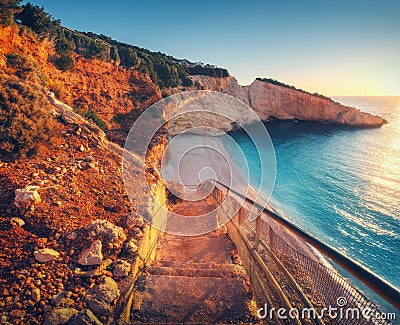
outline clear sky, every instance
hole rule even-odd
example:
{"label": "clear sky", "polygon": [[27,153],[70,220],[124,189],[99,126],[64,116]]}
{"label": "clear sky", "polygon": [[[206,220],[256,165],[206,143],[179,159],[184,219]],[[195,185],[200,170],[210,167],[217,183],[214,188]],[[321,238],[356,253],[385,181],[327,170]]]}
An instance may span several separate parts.
{"label": "clear sky", "polygon": [[337,0],[333,1],[315,0],[238,1],[234,0],[165,1],[127,0],[112,1],[74,0],[31,0],[33,4],[43,5],[47,11],[69,28],[105,34],[121,41],[193,61],[200,61],[224,67],[243,84],[249,84],[257,77],[270,77],[309,91],[330,95],[400,95],[400,0]]}

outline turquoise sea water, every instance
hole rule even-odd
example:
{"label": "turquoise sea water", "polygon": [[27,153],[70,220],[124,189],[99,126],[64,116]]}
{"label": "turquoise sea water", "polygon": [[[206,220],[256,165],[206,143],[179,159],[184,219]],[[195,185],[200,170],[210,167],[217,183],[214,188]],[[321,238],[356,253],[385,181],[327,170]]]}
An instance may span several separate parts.
{"label": "turquoise sea water", "polygon": [[[305,122],[274,122],[266,124],[275,148],[277,167],[276,181],[270,204],[295,223],[314,235],[330,244],[374,271],[393,284],[400,288],[400,119],[400,97],[336,97],[336,101],[382,116],[390,122],[379,129],[358,129],[347,127]],[[246,134],[238,132],[232,135],[247,157],[253,185],[258,186],[261,170],[257,152]]]}

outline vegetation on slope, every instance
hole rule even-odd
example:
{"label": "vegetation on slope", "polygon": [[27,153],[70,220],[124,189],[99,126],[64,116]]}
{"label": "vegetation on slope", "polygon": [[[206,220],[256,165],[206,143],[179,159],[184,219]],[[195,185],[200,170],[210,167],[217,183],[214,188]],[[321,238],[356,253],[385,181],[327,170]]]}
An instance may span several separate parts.
{"label": "vegetation on slope", "polygon": [[43,144],[50,140],[52,128],[51,106],[47,98],[41,89],[35,84],[26,80],[22,80],[15,76],[0,76],[0,159],[10,160],[34,156]]}
{"label": "vegetation on slope", "polygon": [[302,89],[296,88],[295,86],[289,85],[271,78],[256,78],[256,80],[273,84],[279,86],[294,90],[301,92],[317,97],[323,98],[328,100],[333,101],[330,97],[327,97],[318,93],[311,93],[306,91]]}
{"label": "vegetation on slope", "polygon": [[106,123],[101,119],[95,111],[91,110],[83,110],[78,108],[74,108],[74,112],[94,122],[101,130],[106,131],[107,127]]}
{"label": "vegetation on slope", "polygon": [[14,16],[17,11],[18,13],[20,0],[0,0],[0,25],[7,26],[8,26],[14,22]]}
{"label": "vegetation on slope", "polygon": [[99,58],[108,61],[112,60],[119,63],[126,68],[133,68],[140,72],[147,74],[151,77],[152,81],[161,88],[187,87],[193,85],[189,75],[199,74],[217,77],[225,77],[229,75],[227,70],[209,65],[197,64],[192,63],[186,60],[179,60],[171,56],[158,52],[152,52],[146,49],[120,42],[114,40],[108,36],[74,31],[61,26],[60,20],[56,20],[41,7],[28,3],[22,6],[18,10],[12,8],[18,8],[18,2],[13,1],[16,3],[8,9],[7,22],[12,18],[15,10],[19,12],[14,16],[17,22],[32,29],[36,33],[40,35],[50,35],[55,38],[57,56],[54,60],[54,64],[62,70],[67,70],[73,68],[74,62],[71,54],[74,52],[87,58]]}

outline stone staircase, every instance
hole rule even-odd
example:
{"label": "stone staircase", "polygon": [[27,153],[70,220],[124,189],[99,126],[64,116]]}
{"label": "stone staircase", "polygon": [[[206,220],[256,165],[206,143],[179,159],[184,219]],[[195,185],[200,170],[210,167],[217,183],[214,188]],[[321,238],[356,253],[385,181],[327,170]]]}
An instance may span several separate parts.
{"label": "stone staircase", "polygon": [[230,251],[234,247],[224,227],[209,234],[193,237],[182,237],[170,235],[166,235],[162,238],[156,260],[137,281],[135,297],[131,315],[131,324],[251,324],[258,323],[254,310],[256,310],[252,295],[248,288],[248,282],[246,273],[243,266],[232,264]]}

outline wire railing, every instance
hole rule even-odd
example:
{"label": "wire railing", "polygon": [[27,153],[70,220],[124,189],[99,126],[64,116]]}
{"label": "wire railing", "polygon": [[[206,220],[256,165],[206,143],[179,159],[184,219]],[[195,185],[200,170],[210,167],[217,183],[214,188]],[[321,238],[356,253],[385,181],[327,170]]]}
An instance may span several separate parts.
{"label": "wire railing", "polygon": [[[314,319],[318,323],[341,324],[391,324],[396,317],[396,313],[382,313],[378,305],[374,303],[363,293],[340,274],[329,264],[328,259],[341,267],[384,299],[398,310],[400,305],[400,294],[399,290],[374,273],[330,246],[312,236],[274,212],[221,183],[213,181],[214,188],[212,194],[221,205],[226,199],[230,200],[230,205],[236,205],[238,210],[232,209],[234,216],[231,220],[253,246],[271,272],[294,307],[298,307],[297,312],[301,313],[300,308],[305,306],[306,312],[305,318]],[[305,242],[316,248],[321,256],[317,256]]]}

